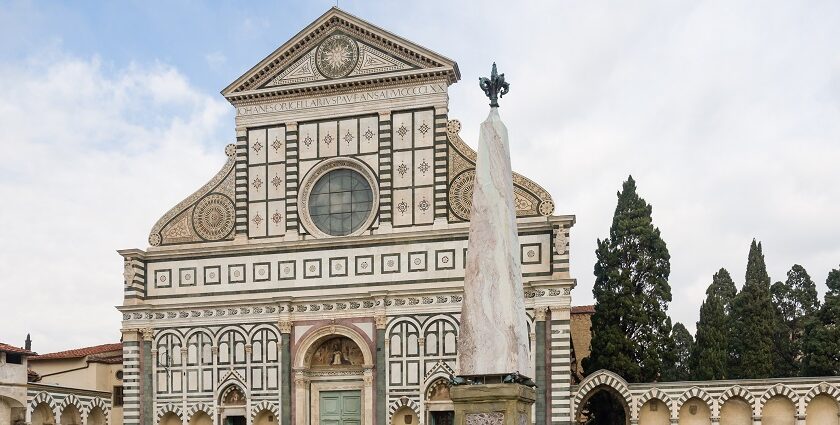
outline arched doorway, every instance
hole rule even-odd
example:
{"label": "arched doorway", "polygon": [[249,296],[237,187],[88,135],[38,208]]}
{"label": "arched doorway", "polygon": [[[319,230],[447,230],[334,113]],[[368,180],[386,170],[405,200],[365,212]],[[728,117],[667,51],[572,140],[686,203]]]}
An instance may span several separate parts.
{"label": "arched doorway", "polygon": [[82,421],[80,411],[76,406],[72,404],[67,404],[64,408],[61,413],[60,418],[60,423],[63,425],[82,425]]}
{"label": "arched doorway", "polygon": [[267,409],[264,409],[256,414],[253,420],[252,425],[277,425],[277,419],[272,411]]}
{"label": "arched doorway", "polygon": [[418,425],[418,418],[415,412],[411,408],[407,406],[403,406],[393,413],[391,424],[394,425]]}
{"label": "arched doorway", "polygon": [[454,421],[454,405],[451,399],[450,392],[450,385],[448,379],[444,378],[438,378],[429,385],[425,395],[425,408],[427,412],[427,424],[432,425],[453,425]]}
{"label": "arched doorway", "polygon": [[629,425],[630,413],[629,406],[623,396],[612,387],[607,385],[599,385],[594,388],[581,400],[580,404],[577,408],[576,418],[577,424],[586,425],[618,425],[622,424]]}
{"label": "arched doorway", "polygon": [[87,425],[106,425],[107,420],[105,414],[100,407],[96,406],[90,410],[87,416]]}
{"label": "arched doorway", "polygon": [[47,403],[42,402],[35,406],[31,415],[31,425],[51,425],[55,424],[55,418],[52,410]]}
{"label": "arched doorway", "polygon": [[373,425],[373,358],[371,348],[372,342],[355,328],[344,325],[331,325],[316,329],[303,336],[295,352],[294,368],[295,372],[295,398],[294,423],[316,425],[332,423],[355,423],[367,425]]}
{"label": "arched doorway", "polygon": [[243,390],[237,384],[230,384],[222,390],[219,401],[219,413],[220,425],[247,425],[246,414],[247,399]]}

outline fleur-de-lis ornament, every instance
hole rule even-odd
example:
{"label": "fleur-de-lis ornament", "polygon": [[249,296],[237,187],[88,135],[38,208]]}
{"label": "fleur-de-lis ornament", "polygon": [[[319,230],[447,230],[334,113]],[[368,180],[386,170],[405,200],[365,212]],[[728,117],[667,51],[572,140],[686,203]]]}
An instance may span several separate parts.
{"label": "fleur-de-lis ornament", "polygon": [[498,74],[495,61],[492,66],[491,74],[490,78],[482,77],[479,78],[479,84],[481,88],[491,101],[489,105],[492,107],[499,107],[498,99],[509,92],[509,83],[505,82],[504,74]]}

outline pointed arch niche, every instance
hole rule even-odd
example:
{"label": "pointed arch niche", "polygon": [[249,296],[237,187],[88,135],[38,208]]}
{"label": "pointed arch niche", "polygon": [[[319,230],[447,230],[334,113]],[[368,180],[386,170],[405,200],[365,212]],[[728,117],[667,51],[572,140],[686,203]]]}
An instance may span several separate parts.
{"label": "pointed arch niche", "polygon": [[300,338],[295,351],[293,365],[295,380],[293,393],[294,397],[294,424],[321,424],[320,402],[322,397],[340,393],[346,396],[358,393],[360,400],[360,424],[373,425],[374,396],[373,391],[373,375],[374,359],[371,347],[372,343],[360,330],[351,325],[332,324],[309,331]]}

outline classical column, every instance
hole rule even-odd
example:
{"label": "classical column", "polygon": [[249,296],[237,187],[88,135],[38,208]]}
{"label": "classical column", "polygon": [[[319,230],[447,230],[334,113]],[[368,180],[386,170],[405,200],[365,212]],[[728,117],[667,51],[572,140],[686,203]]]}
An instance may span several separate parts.
{"label": "classical column", "polygon": [[[373,396],[374,398],[373,385],[373,371],[369,368],[366,367],[363,373],[364,388],[363,391],[365,403],[364,404],[364,425],[372,425],[376,423],[379,425],[384,425],[385,418],[383,418],[381,423],[377,418],[376,422],[374,419]],[[381,403],[384,407],[384,394],[383,397],[376,397],[377,411]]]}
{"label": "classical column", "polygon": [[140,370],[141,368],[141,385],[140,390],[141,412],[141,425],[154,425],[155,421],[153,407],[154,400],[153,383],[153,378],[154,360],[151,354],[154,331],[152,328],[141,329],[142,336]]}
{"label": "classical column", "polygon": [[281,412],[280,425],[291,425],[291,398],[293,387],[293,382],[291,378],[291,362],[290,335],[293,323],[289,320],[279,320],[278,325],[281,335],[281,351],[280,355],[281,385]]}
{"label": "classical column", "polygon": [[376,425],[387,425],[387,413],[386,406],[387,400],[385,377],[385,332],[387,324],[387,318],[384,314],[375,316],[376,332],[375,381],[376,399],[375,397]]}
{"label": "classical column", "polygon": [[542,306],[534,308],[535,324],[535,350],[534,354],[535,364],[535,381],[537,385],[536,391],[535,414],[535,423],[542,425],[546,423],[546,396],[548,384],[546,378],[546,363],[545,359],[546,331],[546,325],[545,327],[547,307]]}
{"label": "classical column", "polygon": [[309,379],[303,371],[296,371],[294,376],[295,394],[295,414],[296,424],[308,424],[309,407],[307,404],[307,399],[309,384]]}

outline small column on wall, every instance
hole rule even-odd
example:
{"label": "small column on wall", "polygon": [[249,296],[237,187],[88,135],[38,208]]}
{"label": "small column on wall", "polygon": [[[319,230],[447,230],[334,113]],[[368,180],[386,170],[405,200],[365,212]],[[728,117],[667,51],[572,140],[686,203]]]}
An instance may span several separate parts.
{"label": "small column on wall", "polygon": [[[219,347],[216,345],[212,345],[211,348],[212,366],[213,374],[218,374],[218,363]],[[219,412],[219,400],[215,397],[213,397],[212,406],[214,412]],[[214,414],[212,418],[213,425],[219,425],[219,419],[220,419],[218,414]],[[217,375],[216,377],[218,380],[219,378]]]}
{"label": "small column on wall", "polygon": [[547,388],[551,388],[549,410],[551,423],[557,423],[566,424],[571,422],[571,337],[570,306],[559,305],[550,307],[550,325],[548,345],[549,349],[549,370],[546,374]]}
{"label": "small column on wall", "polygon": [[301,176],[299,174],[298,132],[298,126],[297,122],[285,122],[286,133],[286,204],[286,229],[285,240],[291,241],[299,239],[298,218],[298,189]]}
{"label": "small column on wall", "polygon": [[288,318],[283,318],[277,323],[281,334],[280,359],[281,367],[281,375],[280,379],[281,385],[280,393],[281,405],[281,412],[280,425],[291,425],[291,396],[293,391],[291,376],[291,340],[290,336],[292,328],[292,321]]}
{"label": "small column on wall", "polygon": [[434,107],[434,228],[444,227],[448,225],[447,198],[448,183],[447,179],[448,157],[448,140],[447,136],[448,112],[448,107],[445,105]]}
{"label": "small column on wall", "polygon": [[236,148],[235,171],[235,206],[236,216],[235,239],[246,239],[248,230],[248,194],[247,190],[248,186],[247,159],[247,129],[244,127],[236,127]]}
{"label": "small column on wall", "polygon": [[295,424],[308,424],[308,417],[309,407],[307,403],[307,398],[309,383],[309,377],[302,371],[296,371],[294,380],[295,390],[294,392],[295,396]]}
{"label": "small column on wall", "polygon": [[151,328],[145,328],[141,330],[142,337],[141,354],[141,389],[140,393],[141,407],[141,423],[144,425],[154,425],[155,421],[153,407],[154,396],[153,385],[154,361],[152,354],[152,350],[154,330]]}
{"label": "small column on wall", "polygon": [[136,329],[122,329],[123,341],[123,368],[124,390],[123,419],[123,425],[139,425],[141,416],[140,393],[140,379],[142,371],[141,366],[141,340],[140,335]]}
{"label": "small column on wall", "polygon": [[[375,399],[376,425],[384,425],[387,423],[387,414],[386,405],[387,401],[385,373],[385,333],[387,325],[387,317],[383,314],[379,314],[374,317],[376,328],[376,342],[375,365],[375,387],[376,395]],[[367,388],[367,382],[368,376],[365,377]]]}
{"label": "small column on wall", "polygon": [[379,111],[379,168],[380,190],[380,199],[379,226],[375,233],[390,233],[392,228],[392,170],[391,172],[392,158],[391,111]]}
{"label": "small column on wall", "polygon": [[546,373],[546,319],[547,307],[541,306],[534,309],[535,324],[534,335],[534,349],[535,373],[536,391],[535,414],[535,424],[546,424],[547,404],[547,391],[548,385]]}

